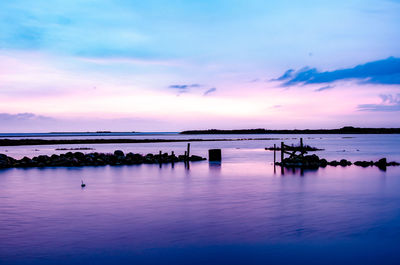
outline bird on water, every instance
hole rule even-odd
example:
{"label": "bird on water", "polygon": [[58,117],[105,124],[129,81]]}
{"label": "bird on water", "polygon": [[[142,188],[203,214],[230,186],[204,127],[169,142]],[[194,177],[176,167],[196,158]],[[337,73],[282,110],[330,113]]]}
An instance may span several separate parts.
{"label": "bird on water", "polygon": [[82,188],[86,187],[86,185],[83,181],[82,179],[81,182],[81,186]]}

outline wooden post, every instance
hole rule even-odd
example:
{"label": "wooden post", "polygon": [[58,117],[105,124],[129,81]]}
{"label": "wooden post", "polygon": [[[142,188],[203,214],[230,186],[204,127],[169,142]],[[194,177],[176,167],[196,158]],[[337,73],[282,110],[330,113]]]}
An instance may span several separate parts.
{"label": "wooden post", "polygon": [[187,146],[187,160],[189,160],[190,154],[190,143],[188,143]]}
{"label": "wooden post", "polygon": [[300,138],[300,146],[302,152],[303,150],[303,138]]}
{"label": "wooden post", "polygon": [[185,160],[186,162],[187,160],[187,151],[184,152]]}
{"label": "wooden post", "polygon": [[174,167],[174,164],[175,160],[174,162],[175,157],[174,152],[173,150],[171,153],[171,159],[172,167]]}
{"label": "wooden post", "polygon": [[209,149],[209,161],[212,162],[221,162],[222,157],[221,153],[221,149]]}
{"label": "wooden post", "polygon": [[274,167],[276,163],[276,144],[274,144]]}
{"label": "wooden post", "polygon": [[284,142],[281,142],[281,163],[282,165],[280,166],[283,166],[284,162],[283,163],[284,159]]}
{"label": "wooden post", "polygon": [[159,154],[159,162],[161,165],[162,161],[162,152],[160,149]]}

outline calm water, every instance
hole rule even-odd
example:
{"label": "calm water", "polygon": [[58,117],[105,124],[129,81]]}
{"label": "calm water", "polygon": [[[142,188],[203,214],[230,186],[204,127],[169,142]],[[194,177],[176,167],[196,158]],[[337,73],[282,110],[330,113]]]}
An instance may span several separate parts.
{"label": "calm water", "polygon": [[[400,264],[400,167],[393,167],[383,171],[376,168],[340,167],[301,172],[289,170],[281,173],[279,167],[274,174],[273,152],[263,151],[264,147],[279,143],[282,137],[286,143],[298,143],[298,136],[290,135],[258,136],[253,137],[269,137],[278,139],[266,141],[214,142],[192,142],[192,153],[204,156],[209,148],[218,147],[223,149],[223,164],[211,164],[206,161],[191,164],[189,169],[182,164],[168,165],[152,165],[105,167],[28,169],[9,169],[0,171],[0,264],[376,264]],[[400,161],[400,136],[396,135],[340,135],[304,135],[305,143],[327,149],[316,154],[331,159],[377,159],[383,157]],[[163,151],[182,153],[186,147],[185,143],[86,145],[101,153],[118,149],[143,153]],[[16,157],[55,153],[56,146],[0,147],[0,152]],[[81,178],[88,184],[86,188],[80,189]]]}

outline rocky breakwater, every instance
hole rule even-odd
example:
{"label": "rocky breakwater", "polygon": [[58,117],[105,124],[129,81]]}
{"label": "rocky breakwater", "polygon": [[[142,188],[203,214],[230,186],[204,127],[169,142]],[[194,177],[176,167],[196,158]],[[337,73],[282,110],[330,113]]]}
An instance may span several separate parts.
{"label": "rocky breakwater", "polygon": [[4,154],[0,154],[0,168],[13,168],[18,167],[22,168],[31,167],[78,167],[85,166],[124,165],[147,164],[153,164],[170,163],[192,161],[201,161],[206,159],[199,156],[193,155],[189,157],[182,155],[175,156],[174,154],[162,153],[164,154],[149,154],[145,155],[132,153],[130,152],[126,154],[121,150],[117,150],[113,153],[97,153],[97,152],[85,154],[81,152],[70,152],[58,155],[54,154],[50,156],[46,155],[42,155],[31,158],[25,157],[21,159],[15,159]]}
{"label": "rocky breakwater", "polygon": [[387,162],[387,158],[383,158],[377,161],[357,161],[353,163],[345,159],[341,159],[340,161],[335,160],[331,161],[327,161],[326,159],[320,158],[314,154],[313,155],[299,156],[292,158],[286,158],[281,162],[277,162],[274,164],[281,166],[291,168],[303,168],[316,169],[320,167],[332,166],[337,167],[335,166],[340,166],[344,167],[353,165],[357,166],[366,167],[375,166],[381,169],[385,169],[389,166],[399,166],[400,163],[396,162]]}

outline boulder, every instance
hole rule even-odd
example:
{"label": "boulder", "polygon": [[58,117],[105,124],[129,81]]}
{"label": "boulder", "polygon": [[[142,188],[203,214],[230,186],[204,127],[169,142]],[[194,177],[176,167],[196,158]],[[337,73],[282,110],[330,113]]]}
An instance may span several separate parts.
{"label": "boulder", "polygon": [[329,164],[328,163],[326,159],[321,159],[320,161],[320,165],[321,167],[325,167]]}
{"label": "boulder", "polygon": [[340,163],[338,161],[334,160],[328,163],[330,166],[334,166],[335,167],[339,165]]}
{"label": "boulder", "polygon": [[345,159],[341,159],[343,160],[340,160],[339,164],[341,164],[339,165],[343,167],[350,166],[352,163],[351,162]]}
{"label": "boulder", "polygon": [[125,156],[123,151],[119,150],[115,150],[117,151],[114,151],[114,155],[118,157],[124,157]]}
{"label": "boulder", "polygon": [[358,161],[354,162],[354,165],[364,167],[368,167],[373,165],[373,162],[371,161]]}

